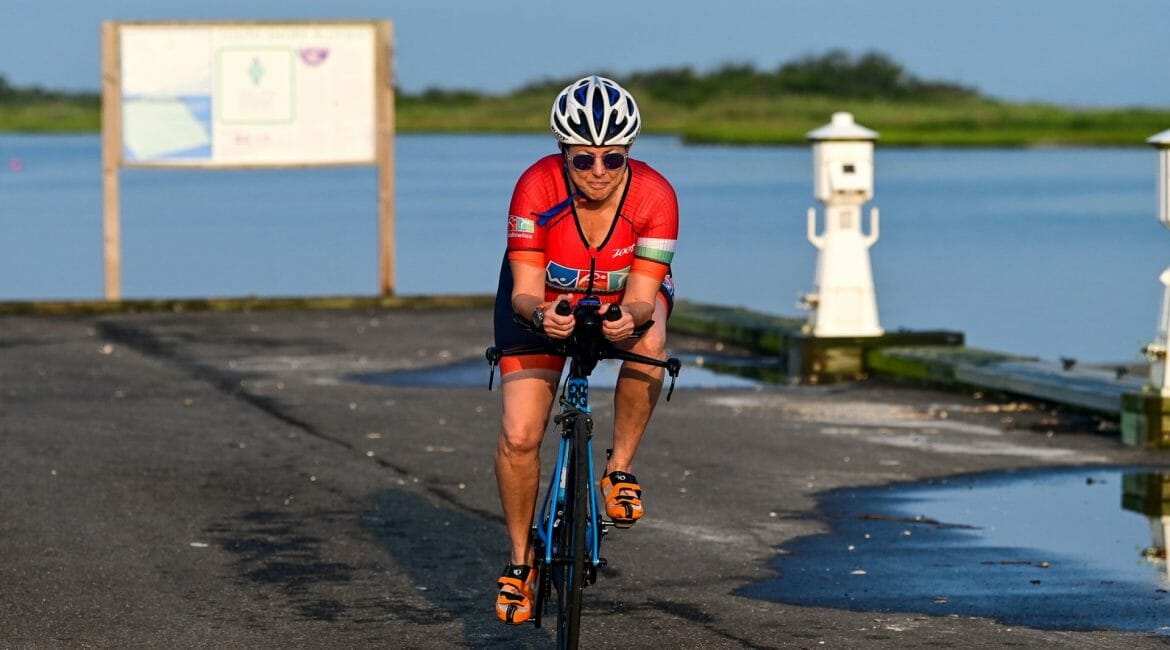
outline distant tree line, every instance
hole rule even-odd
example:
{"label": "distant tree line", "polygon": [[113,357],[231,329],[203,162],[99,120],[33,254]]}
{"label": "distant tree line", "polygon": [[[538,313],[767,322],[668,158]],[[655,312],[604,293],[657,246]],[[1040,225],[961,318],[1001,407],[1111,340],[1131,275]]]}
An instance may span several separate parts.
{"label": "distant tree line", "polygon": [[[761,71],[749,64],[727,64],[709,73],[698,73],[691,67],[666,68],[617,76],[623,84],[662,101],[693,107],[717,98],[772,98],[788,95],[817,95],[849,99],[936,100],[979,98],[981,94],[973,88],[949,82],[921,80],[886,55],[878,52],[869,52],[855,56],[838,49],[819,55],[811,55],[783,64],[771,71]],[[100,95],[95,92],[68,92],[47,90],[37,86],[20,88],[11,85],[4,76],[0,76],[0,105],[50,103],[54,102],[93,106],[100,106]],[[417,94],[399,94],[400,100],[415,103],[437,105],[463,105],[475,103],[484,97],[483,93],[467,90],[431,88]],[[546,79],[526,85],[508,94],[556,93],[575,78]]]}
{"label": "distant tree line", "polygon": [[4,76],[0,74],[0,105],[26,105],[50,103],[67,103],[95,107],[100,105],[100,95],[95,92],[73,92],[46,90],[38,86],[26,87],[18,87],[11,85]]}
{"label": "distant tree line", "polygon": [[[656,99],[693,107],[710,100],[725,97],[748,97],[773,98],[785,95],[817,95],[851,99],[936,100],[975,98],[982,97],[976,89],[955,83],[922,80],[886,55],[878,52],[868,52],[855,57],[843,50],[836,49],[820,55],[811,55],[783,64],[771,71],[760,71],[750,64],[727,64],[707,74],[700,74],[690,67],[660,69],[648,72],[637,72],[619,77],[622,84],[640,89]],[[545,80],[526,86],[517,92],[555,92],[574,80]]]}

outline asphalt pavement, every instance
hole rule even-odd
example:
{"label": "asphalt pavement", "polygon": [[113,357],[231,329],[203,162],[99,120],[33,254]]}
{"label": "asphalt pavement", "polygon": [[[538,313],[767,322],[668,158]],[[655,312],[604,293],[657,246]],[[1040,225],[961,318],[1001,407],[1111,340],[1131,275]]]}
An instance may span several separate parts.
{"label": "asphalt pavement", "polygon": [[[372,648],[547,647],[551,630],[500,625],[493,614],[494,583],[507,555],[492,467],[500,394],[488,391],[486,361],[480,385],[392,385],[364,380],[389,373],[456,366],[480,358],[490,341],[489,309],[448,308],[0,316],[0,648]],[[1170,463],[1168,454],[1120,445],[1114,422],[1003,397],[870,381],[818,386],[681,388],[657,409],[634,468],[645,489],[646,519],[607,537],[603,551],[610,565],[586,592],[583,647],[660,648],[1164,647],[1166,638],[1153,632],[1037,629],[986,618],[915,611],[879,612],[772,602],[740,595],[739,589],[776,576],[768,562],[794,540],[826,532],[832,523],[818,508],[818,494],[846,486],[873,486],[1002,469]],[[734,354],[714,341],[674,337],[672,349],[697,354]],[[611,408],[600,389],[593,396],[603,450]]]}

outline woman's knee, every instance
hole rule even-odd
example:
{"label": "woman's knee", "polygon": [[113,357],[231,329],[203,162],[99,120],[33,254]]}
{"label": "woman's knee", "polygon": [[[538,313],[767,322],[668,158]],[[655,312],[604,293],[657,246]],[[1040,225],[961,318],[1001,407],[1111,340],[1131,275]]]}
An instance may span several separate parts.
{"label": "woman's knee", "polygon": [[634,341],[630,349],[632,352],[658,359],[664,358],[666,346],[666,326],[656,323],[639,338]]}
{"label": "woman's knee", "polygon": [[656,300],[653,316],[654,323],[635,342],[631,351],[658,359],[665,359],[667,323],[669,316],[666,306],[662,300]]}
{"label": "woman's knee", "polygon": [[503,404],[502,426],[498,444],[499,452],[510,455],[521,455],[538,453],[547,423],[549,411],[560,375],[559,371],[540,369],[519,370],[502,378]]}
{"label": "woman's knee", "polygon": [[500,452],[510,455],[529,455],[538,453],[544,435],[545,425],[544,421],[534,421],[529,418],[512,418],[504,417],[498,444]]}

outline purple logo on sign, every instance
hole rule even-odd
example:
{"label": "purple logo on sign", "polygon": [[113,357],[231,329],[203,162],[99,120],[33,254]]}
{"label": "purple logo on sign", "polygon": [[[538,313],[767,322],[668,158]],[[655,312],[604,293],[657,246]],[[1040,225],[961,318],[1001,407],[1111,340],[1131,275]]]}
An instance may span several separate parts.
{"label": "purple logo on sign", "polygon": [[299,56],[306,65],[312,66],[316,66],[324,62],[328,56],[329,52],[328,48],[313,48],[308,47],[299,49]]}

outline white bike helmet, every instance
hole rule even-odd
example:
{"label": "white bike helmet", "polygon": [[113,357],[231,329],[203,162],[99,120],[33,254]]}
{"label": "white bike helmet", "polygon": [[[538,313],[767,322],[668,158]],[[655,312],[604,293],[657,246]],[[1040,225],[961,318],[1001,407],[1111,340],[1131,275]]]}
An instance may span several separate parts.
{"label": "white bike helmet", "polygon": [[640,116],[634,97],[616,82],[600,76],[594,75],[579,80],[566,87],[554,101],[551,113],[551,129],[556,138],[564,145],[605,146],[613,145],[626,146],[632,144],[640,130]]}

